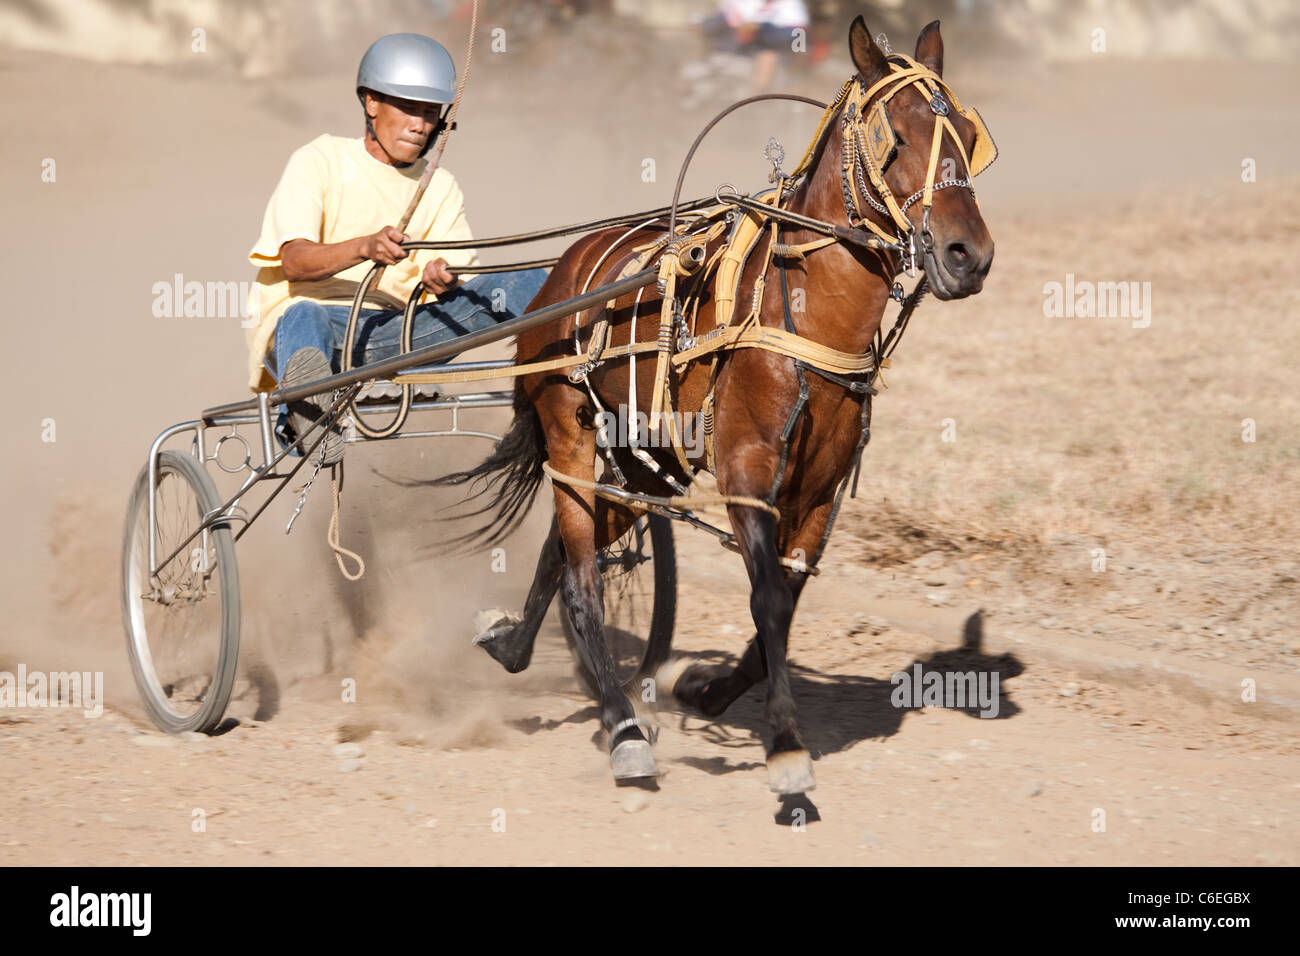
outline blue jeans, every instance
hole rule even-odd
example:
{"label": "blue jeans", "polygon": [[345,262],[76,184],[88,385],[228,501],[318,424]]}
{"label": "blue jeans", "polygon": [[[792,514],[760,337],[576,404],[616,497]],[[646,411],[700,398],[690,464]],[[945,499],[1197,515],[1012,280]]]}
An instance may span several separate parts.
{"label": "blue jeans", "polygon": [[722,14],[720,13],[708,17],[699,22],[701,30],[718,51],[733,54],[749,54],[764,50],[774,51],[781,54],[790,54],[794,28],[776,26],[767,22],[760,23],[750,40],[742,44]]}
{"label": "blue jeans", "polygon": [[[439,301],[418,306],[413,315],[412,350],[452,340],[468,333],[483,330],[524,313],[546,279],[547,273],[541,268],[476,276],[439,297]],[[269,372],[280,382],[279,369],[285,368],[290,357],[300,348],[315,347],[329,357],[334,371],[341,371],[342,349],[351,307],[344,305],[328,305],[306,300],[292,304],[280,317],[275,328],[273,350],[264,362]],[[359,368],[400,354],[402,311],[363,309],[358,316],[352,368]],[[275,431],[283,444],[288,446],[287,408],[281,405]]]}

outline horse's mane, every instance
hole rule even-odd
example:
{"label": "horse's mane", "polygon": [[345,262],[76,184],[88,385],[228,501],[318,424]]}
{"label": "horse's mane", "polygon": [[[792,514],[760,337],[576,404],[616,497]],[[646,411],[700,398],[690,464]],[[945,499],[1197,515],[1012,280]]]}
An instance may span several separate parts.
{"label": "horse's mane", "polygon": [[[809,160],[809,169],[815,169],[820,162],[824,151],[827,147],[833,128],[842,114],[846,104],[842,104],[831,119],[823,125],[814,144]],[[805,190],[809,185],[810,179],[805,175],[804,182],[799,185],[799,190]]]}

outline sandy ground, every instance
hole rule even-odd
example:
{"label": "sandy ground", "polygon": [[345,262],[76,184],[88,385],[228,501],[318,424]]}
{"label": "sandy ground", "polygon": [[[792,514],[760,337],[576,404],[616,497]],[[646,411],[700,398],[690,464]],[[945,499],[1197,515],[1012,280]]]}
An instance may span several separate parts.
{"label": "sandy ground", "polygon": [[[752,691],[716,723],[663,709],[656,755],[662,772],[657,793],[613,788],[590,701],[575,689],[562,639],[554,625],[543,632],[540,655],[526,675],[509,679],[467,651],[440,660],[458,671],[454,681],[424,661],[427,679],[400,709],[391,681],[361,681],[369,703],[339,704],[336,679],[300,681],[283,696],[279,715],[263,723],[247,718],[222,735],[178,742],[115,712],[93,722],[60,712],[21,713],[5,732],[4,771],[17,784],[7,793],[3,840],[8,860],[33,863],[572,864],[1186,864],[1293,865],[1297,862],[1294,722],[1252,717],[1243,706],[1193,704],[1152,675],[1119,683],[1051,662],[1030,646],[994,653],[953,652],[965,637],[962,616],[949,620],[888,576],[847,565],[822,579],[794,629],[795,694],[810,745],[818,755],[816,791],[784,802],[767,792],[761,695]],[[678,644],[713,660],[739,650],[742,627],[709,622],[745,619],[744,570],[715,562],[715,544],[694,538],[684,555],[696,579],[684,592]],[[901,711],[889,705],[889,675],[919,662],[999,671],[1005,680],[998,720],[945,709]],[[854,619],[864,593],[877,598],[867,626]],[[410,649],[389,657],[387,672],[412,663]],[[1106,831],[1093,831],[1102,810]]]}
{"label": "sandy ground", "polygon": [[[19,133],[0,142],[12,343],[3,428],[9,541],[0,668],[103,670],[108,710],[94,721],[65,710],[0,710],[0,859],[7,863],[1075,863],[1297,863],[1297,504],[1300,410],[1294,387],[1296,287],[1291,271],[1300,219],[1294,67],[1234,63],[1099,61],[1069,65],[981,62],[949,39],[948,76],[989,121],[1003,156],[979,184],[998,252],[986,290],[972,301],[923,306],[879,400],[861,493],[846,508],[821,577],[808,587],[790,639],[802,725],[817,757],[818,790],[784,806],[765,789],[761,690],[751,691],[717,724],[662,708],[658,792],[613,788],[590,704],[575,685],[553,611],[531,671],[512,678],[467,644],[477,608],[523,601],[548,505],[506,546],[507,574],[492,573],[489,556],[438,558],[440,495],[394,488],[383,475],[430,476],[483,454],[482,442],[364,448],[351,457],[343,537],[370,565],[360,585],[342,583],[323,543],[328,499],[314,496],[289,540],[279,532],[293,502],[284,497],[240,546],[247,655],[274,674],[274,692],[235,701],[229,731],[200,741],[167,739],[144,723],[126,664],[117,605],[119,532],[127,493],[153,436],[166,425],[244,395],[244,337],[237,318],[155,319],[150,288],[178,273],[201,282],[251,279],[243,258],[288,152],[323,131],[357,134],[347,77],[311,73],[278,82],[245,80],[212,60],[168,68],[116,67],[0,50],[0,121]],[[479,61],[446,162],[466,189],[472,226],[484,236],[666,202],[680,157],[711,109],[675,117],[653,100],[622,120],[630,76],[658,55],[644,46],[588,64],[601,85],[537,67],[537,49]],[[750,632],[743,568],[709,539],[679,530],[682,576],[676,646],[718,661],[738,654]],[[775,106],[734,120],[700,156],[686,188],[694,196],[725,180],[762,185],[761,145],[774,134],[797,156],[816,116]],[[1003,675],[999,719],[889,706],[890,674],[936,655]],[[1043,284],[1066,277],[1152,282],[1152,323],[1043,317]],[[827,98],[841,82],[842,64],[788,85]],[[358,703],[337,701],[345,677],[358,679]],[[1241,183],[1242,158],[1256,160],[1258,182]],[[44,158],[57,160],[57,182],[40,181]],[[657,182],[641,182],[644,158],[656,159]],[[1257,422],[1257,441],[1240,440],[1246,417]],[[1240,700],[1245,678],[1259,688],[1254,704]]]}

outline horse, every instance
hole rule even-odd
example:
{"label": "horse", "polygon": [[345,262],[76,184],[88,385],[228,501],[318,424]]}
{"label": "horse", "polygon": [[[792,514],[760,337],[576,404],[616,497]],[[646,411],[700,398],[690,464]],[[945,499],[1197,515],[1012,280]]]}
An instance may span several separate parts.
{"label": "horse", "polygon": [[[968,178],[935,178],[939,165],[973,174],[985,165],[991,141],[977,113],[962,109],[942,78],[944,50],[938,20],[920,31],[914,59],[880,51],[860,15],[849,28],[849,48],[855,71],[827,112],[788,195],[784,233],[767,227],[740,268],[734,302],[748,303],[760,277],[765,291],[755,306],[757,323],[843,353],[870,355],[897,277],[910,262],[937,298],[947,301],[979,293],[995,250]],[[869,434],[872,388],[859,377],[825,371],[776,349],[736,348],[684,367],[671,381],[672,407],[691,414],[712,413],[713,471],[751,584],[750,608],[756,631],[735,667],[708,668],[676,657],[656,671],[657,691],[707,716],[718,716],[754,683],[768,679],[766,764],[772,792],[797,795],[815,786],[811,758],[799,729],[787,658],[788,633],[797,602],[824,547],[843,485]],[[557,370],[539,370],[516,379],[511,428],[483,463],[439,480],[450,485],[480,482],[490,520],[468,536],[485,548],[519,526],[549,470],[553,480],[555,514],[521,618],[483,645],[511,673],[528,666],[538,628],[555,594],[561,588],[582,662],[595,681],[616,784],[657,776],[651,741],[619,682],[603,633],[603,583],[597,553],[631,527],[639,511],[596,494],[598,447],[595,408],[614,406],[629,396],[629,362],[605,362],[585,370],[585,382]],[[575,337],[599,318],[607,319],[610,346],[654,340],[661,331],[659,305],[664,289],[650,288],[518,335],[516,362],[538,362],[573,353]],[[649,241],[669,235],[661,221],[586,235],[565,250],[529,310],[571,298],[621,273]],[[697,447],[683,457],[660,447],[646,449],[654,468],[622,445],[606,450],[634,492],[659,495],[689,486],[696,470],[711,463]],[[717,274],[701,272],[694,290],[697,327],[706,328],[719,309]],[[654,378],[643,373],[633,390],[640,408],[652,407]],[[712,256],[726,239],[718,236],[702,250]],[[808,219],[836,228],[818,233]]]}

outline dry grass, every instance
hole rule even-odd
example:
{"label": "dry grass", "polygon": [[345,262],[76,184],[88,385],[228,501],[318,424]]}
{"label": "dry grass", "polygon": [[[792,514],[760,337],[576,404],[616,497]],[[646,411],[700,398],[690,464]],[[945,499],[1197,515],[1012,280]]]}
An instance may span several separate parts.
{"label": "dry grass", "polygon": [[[921,309],[889,375],[892,387],[877,398],[872,443],[867,454],[864,491],[851,509],[858,527],[883,517],[885,527],[917,529],[932,542],[965,540],[1044,544],[1066,534],[1105,544],[1123,540],[1168,555],[1208,547],[1221,551],[1294,553],[1299,525],[1295,491],[1300,475],[1300,409],[1294,378],[1300,335],[1293,321],[1300,297],[1292,272],[1300,215],[1300,183],[1244,185],[1223,192],[1148,196],[1121,207],[1040,214],[1017,221],[986,209],[999,249],[983,294],[959,303],[927,302]],[[1063,280],[1068,271],[1081,280],[1151,282],[1152,316],[1148,329],[1119,318],[1050,318],[1043,316],[1043,283]],[[941,442],[942,421],[955,420],[956,442]],[[1256,442],[1242,441],[1244,418],[1256,421]]]}

